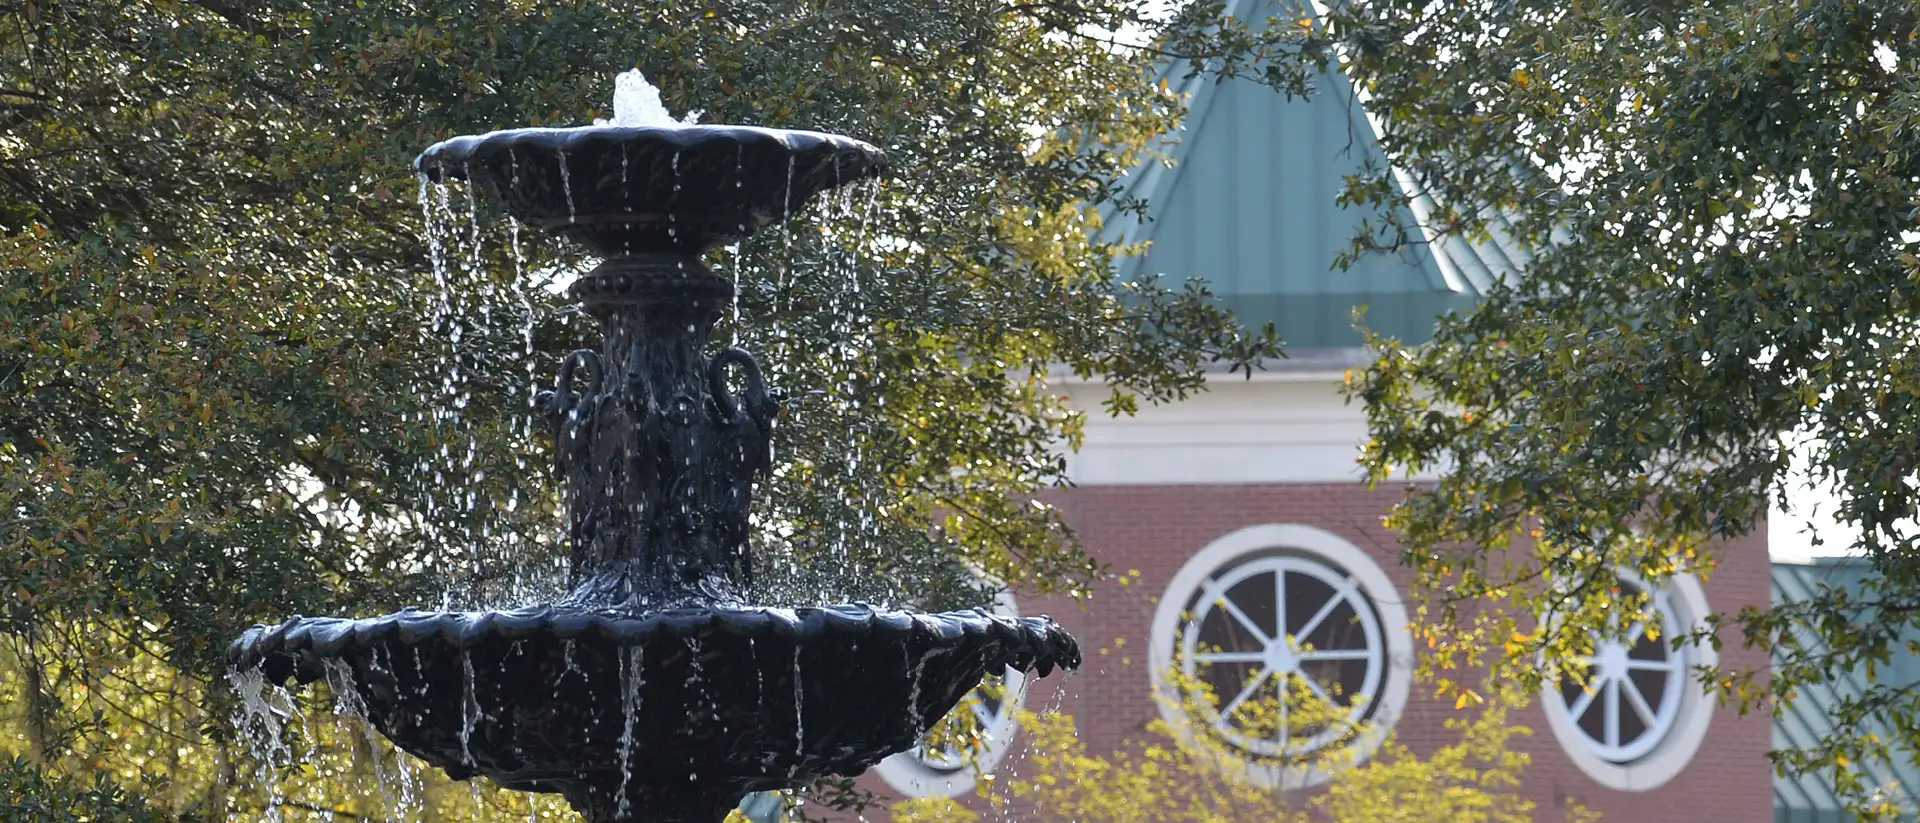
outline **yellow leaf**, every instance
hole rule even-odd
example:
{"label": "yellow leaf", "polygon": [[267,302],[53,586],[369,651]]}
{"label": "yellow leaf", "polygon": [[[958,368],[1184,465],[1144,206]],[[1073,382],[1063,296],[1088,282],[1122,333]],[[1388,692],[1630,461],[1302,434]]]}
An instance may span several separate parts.
{"label": "yellow leaf", "polygon": [[1518,86],[1524,87],[1528,85],[1529,77],[1526,71],[1522,68],[1517,68],[1514,72],[1514,80]]}

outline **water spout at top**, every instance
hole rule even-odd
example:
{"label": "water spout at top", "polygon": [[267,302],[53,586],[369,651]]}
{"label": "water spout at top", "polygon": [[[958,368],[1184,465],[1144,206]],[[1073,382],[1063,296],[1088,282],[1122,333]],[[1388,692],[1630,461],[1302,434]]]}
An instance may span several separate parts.
{"label": "water spout at top", "polygon": [[691,109],[684,118],[675,119],[663,104],[659,89],[650,84],[639,69],[631,69],[616,76],[613,104],[614,114],[612,120],[595,118],[594,126],[675,128],[695,126],[702,111]]}

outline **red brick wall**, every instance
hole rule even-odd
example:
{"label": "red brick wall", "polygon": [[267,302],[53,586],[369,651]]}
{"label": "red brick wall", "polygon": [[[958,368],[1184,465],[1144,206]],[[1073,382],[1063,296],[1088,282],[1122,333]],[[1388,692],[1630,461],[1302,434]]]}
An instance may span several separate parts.
{"label": "red brick wall", "polygon": [[[1397,586],[1404,586],[1410,574],[1399,565],[1396,540],[1381,524],[1382,517],[1403,491],[1399,488],[1366,489],[1357,483],[1243,486],[1085,486],[1057,499],[1084,540],[1087,550],[1122,575],[1138,570],[1130,584],[1104,583],[1085,607],[1060,599],[1022,598],[1023,613],[1050,613],[1078,638],[1088,653],[1084,670],[1068,680],[1056,675],[1033,685],[1027,705],[1038,708],[1054,703],[1076,718],[1091,749],[1097,752],[1141,737],[1148,722],[1158,716],[1150,691],[1146,646],[1157,599],[1172,577],[1193,554],[1217,538],[1242,527],[1270,523],[1304,524],[1332,532],[1371,554]],[[1534,731],[1518,742],[1532,757],[1524,788],[1541,805],[1536,821],[1559,821],[1564,798],[1573,797],[1612,821],[1709,823],[1771,820],[1771,770],[1764,756],[1771,743],[1770,719],[1763,714],[1741,716],[1729,708],[1717,709],[1700,750],[1677,778],[1646,793],[1607,789],[1580,771],[1564,753],[1540,709],[1532,705],[1518,719]],[[1719,567],[1703,585],[1711,609],[1724,613],[1768,602],[1770,566],[1763,533],[1722,549]],[[1433,700],[1418,683],[1395,731],[1417,751],[1429,750],[1453,738],[1441,725],[1452,712],[1452,703]],[[1736,636],[1727,636],[1720,662],[1731,667],[1764,666],[1765,655],[1741,648]],[[1001,772],[1021,768],[1018,751],[1009,756]]]}

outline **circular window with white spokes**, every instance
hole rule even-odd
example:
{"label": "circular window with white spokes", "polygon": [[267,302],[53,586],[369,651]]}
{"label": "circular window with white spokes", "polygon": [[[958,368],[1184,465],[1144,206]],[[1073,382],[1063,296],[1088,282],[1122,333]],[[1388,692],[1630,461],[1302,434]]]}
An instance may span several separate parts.
{"label": "circular window with white spokes", "polygon": [[1153,627],[1153,676],[1163,716],[1192,743],[1196,734],[1225,747],[1257,783],[1280,787],[1308,786],[1329,778],[1332,766],[1363,761],[1406,704],[1412,655],[1404,608],[1383,570],[1361,550],[1330,532],[1299,525],[1263,525],[1234,531],[1202,549],[1176,575],[1159,604]]}
{"label": "circular window with white spokes", "polygon": [[1712,716],[1712,705],[1693,672],[1718,662],[1712,648],[1680,640],[1698,628],[1709,611],[1698,580],[1684,574],[1655,589],[1631,574],[1621,574],[1616,587],[1624,599],[1647,594],[1642,612],[1621,637],[1594,636],[1591,656],[1566,661],[1557,682],[1549,683],[1542,697],[1549,727],[1578,768],[1604,786],[1627,791],[1646,791],[1670,781],[1696,755]]}
{"label": "circular window with white spokes", "polygon": [[[986,677],[981,686],[971,692],[913,749],[888,757],[874,768],[892,788],[913,797],[956,797],[972,791],[980,774],[990,774],[1009,749],[1017,730],[1016,715],[1024,702],[1027,677],[1021,670],[1009,666],[1003,673]],[[990,610],[997,615],[1018,616],[1017,604],[1010,592],[999,594]]]}

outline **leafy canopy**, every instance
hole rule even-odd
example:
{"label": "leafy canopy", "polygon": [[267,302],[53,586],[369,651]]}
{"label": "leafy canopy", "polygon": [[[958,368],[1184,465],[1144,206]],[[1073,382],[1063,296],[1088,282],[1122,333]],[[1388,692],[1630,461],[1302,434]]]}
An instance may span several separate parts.
{"label": "leafy canopy", "polygon": [[[1439,470],[1439,483],[1414,490],[1391,518],[1405,536],[1406,558],[1439,603],[1427,616],[1442,659],[1464,660],[1492,648],[1524,678],[1539,651],[1559,660],[1579,651],[1590,629],[1622,630],[1636,609],[1609,608],[1617,568],[1657,581],[1680,571],[1710,573],[1729,539],[1757,529],[1771,500],[1794,503],[1786,469],[1797,459],[1839,490],[1840,533],[1816,535],[1828,548],[1864,554],[1874,571],[1863,592],[1746,611],[1736,619],[1749,641],[1774,651],[1776,667],[1764,682],[1734,671],[1708,674],[1710,684],[1741,699],[1789,700],[1803,684],[1914,652],[1905,639],[1920,614],[1920,532],[1914,529],[1920,408],[1914,369],[1920,322],[1920,12],[1903,0],[1739,0],[1735,2],[1370,0],[1336,9],[1327,27],[1382,130],[1381,144],[1412,185],[1398,190],[1384,178],[1355,181],[1351,196],[1380,203],[1426,196],[1438,203],[1427,231],[1511,249],[1518,267],[1473,311],[1443,320],[1431,345],[1412,349],[1377,340],[1384,354],[1351,388],[1366,403],[1372,435],[1363,460],[1377,480],[1403,468]],[[1777,753],[1778,763],[1795,768],[1912,758],[1920,747],[1920,702],[1901,684],[1878,683],[1846,704],[1819,751]],[[1895,740],[1870,738],[1859,719],[1876,714],[1901,731]],[[1533,626],[1515,616],[1552,614],[1555,619]]]}

